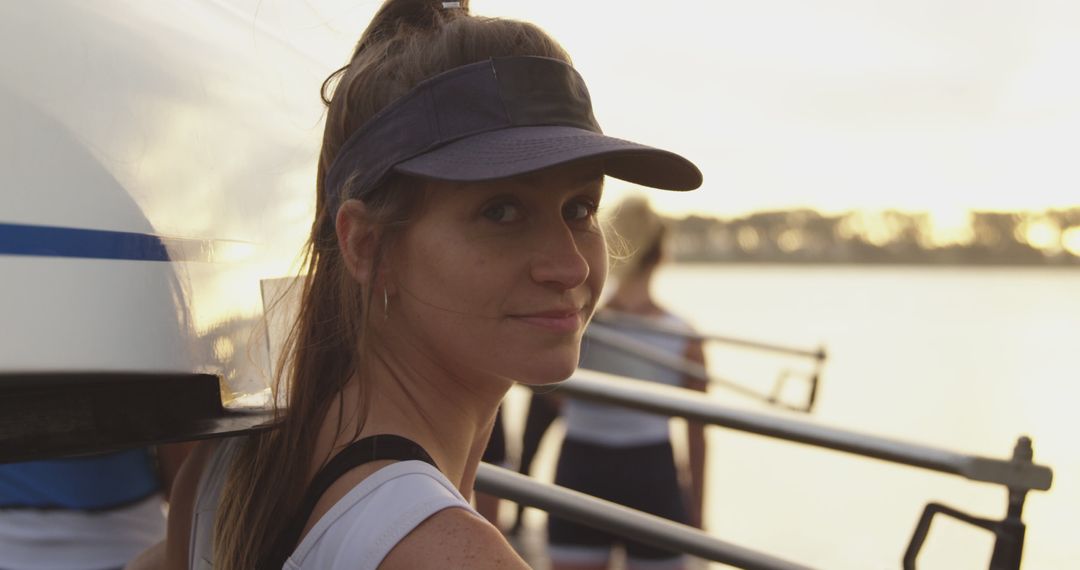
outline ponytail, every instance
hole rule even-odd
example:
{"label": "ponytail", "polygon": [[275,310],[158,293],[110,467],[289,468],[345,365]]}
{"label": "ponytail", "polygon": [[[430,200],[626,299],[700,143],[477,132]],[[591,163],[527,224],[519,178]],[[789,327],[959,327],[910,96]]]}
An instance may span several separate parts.
{"label": "ponytail", "polygon": [[[374,16],[355,47],[350,61],[355,61],[362,52],[370,46],[391,40],[403,30],[422,31],[436,30],[440,24],[448,18],[469,15],[468,0],[461,0],[456,7],[443,6],[451,3],[434,0],[392,0],[384,3]],[[323,83],[320,92],[321,100],[329,107],[334,87],[341,77],[349,68],[349,63],[334,71]]]}
{"label": "ponytail", "polygon": [[456,2],[459,7],[443,7],[450,3],[437,0],[392,0],[384,3],[374,16],[368,27],[362,35],[353,54],[353,60],[366,46],[387,41],[401,35],[403,31],[422,32],[437,30],[447,18],[469,16],[467,0]]}

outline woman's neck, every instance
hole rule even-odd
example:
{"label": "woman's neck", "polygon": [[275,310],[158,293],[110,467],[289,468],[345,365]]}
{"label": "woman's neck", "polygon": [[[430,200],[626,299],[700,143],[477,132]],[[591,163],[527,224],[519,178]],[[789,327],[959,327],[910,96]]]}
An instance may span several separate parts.
{"label": "woman's neck", "polygon": [[[394,434],[413,440],[428,452],[444,475],[467,497],[471,497],[476,470],[490,434],[499,404],[512,383],[508,380],[491,379],[481,382],[474,378],[466,379],[458,378],[435,366],[418,366],[414,359],[399,359],[386,355],[372,358],[365,374],[353,376],[341,393],[345,421],[338,432],[332,434],[328,455],[360,438],[380,434]],[[363,425],[356,437],[358,418],[363,418]],[[336,420],[331,424],[329,414],[324,426],[337,424]],[[331,414],[337,415],[337,406],[332,406]]]}
{"label": "woman's neck", "polygon": [[655,302],[651,294],[651,283],[654,271],[650,270],[646,270],[624,277],[607,303],[606,307],[623,312],[641,315],[649,315],[658,314],[663,311]]}

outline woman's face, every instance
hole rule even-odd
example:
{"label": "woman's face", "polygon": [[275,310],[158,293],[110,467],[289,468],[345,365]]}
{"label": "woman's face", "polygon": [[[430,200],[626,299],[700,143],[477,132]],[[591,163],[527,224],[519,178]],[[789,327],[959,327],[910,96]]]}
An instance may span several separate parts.
{"label": "woman's face", "polygon": [[594,310],[607,273],[607,250],[595,213],[601,198],[603,176],[598,166],[582,164],[494,182],[462,184],[431,182],[422,207],[396,244],[390,263],[390,308],[385,330],[425,360],[463,377],[494,376],[530,384],[550,383],[568,378],[576,368],[583,331]]}

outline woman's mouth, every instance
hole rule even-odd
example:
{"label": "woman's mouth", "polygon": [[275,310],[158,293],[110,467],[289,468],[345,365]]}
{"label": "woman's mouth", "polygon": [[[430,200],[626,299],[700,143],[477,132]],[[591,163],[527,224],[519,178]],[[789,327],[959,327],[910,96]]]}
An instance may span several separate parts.
{"label": "woman's mouth", "polygon": [[524,314],[512,315],[513,318],[527,324],[554,332],[565,333],[576,332],[581,329],[583,322],[582,309],[559,309],[555,310]]}

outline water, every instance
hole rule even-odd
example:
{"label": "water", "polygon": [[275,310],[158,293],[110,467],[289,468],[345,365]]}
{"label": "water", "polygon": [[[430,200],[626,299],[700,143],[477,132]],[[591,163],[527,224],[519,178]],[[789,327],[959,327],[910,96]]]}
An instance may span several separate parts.
{"label": "water", "polygon": [[[1080,452],[1072,439],[1080,432],[1080,350],[1075,342],[1080,325],[1080,272],[1069,270],[957,268],[676,265],[658,274],[657,291],[662,303],[690,319],[700,330],[813,348],[823,343],[829,352],[813,422],[997,458],[1009,458],[1017,435],[1033,437],[1036,461],[1054,468],[1053,489],[1029,494],[1024,515],[1028,528],[1024,562],[1025,569],[1080,568],[1080,547],[1072,537],[1080,526]],[[998,486],[712,427],[709,436],[707,531],[723,539],[817,567],[835,569],[898,568],[915,523],[927,501],[939,501],[979,516],[999,518],[1005,514],[1005,491]],[[920,568],[987,569],[994,539],[986,531],[938,517],[919,559]],[[711,372],[768,391],[780,369],[809,370],[808,362],[716,346],[707,348]],[[761,410],[764,406],[718,389],[712,396],[726,403]],[[798,382],[784,395],[794,401],[802,396]]]}

